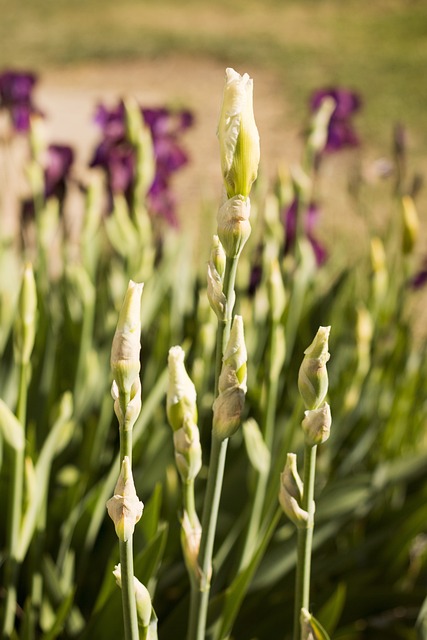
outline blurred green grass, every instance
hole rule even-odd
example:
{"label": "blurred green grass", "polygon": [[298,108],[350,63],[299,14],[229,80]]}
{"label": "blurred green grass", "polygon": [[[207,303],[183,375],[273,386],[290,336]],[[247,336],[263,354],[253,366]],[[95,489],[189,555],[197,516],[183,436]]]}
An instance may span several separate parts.
{"label": "blurred green grass", "polygon": [[413,158],[422,157],[427,141],[427,129],[425,125],[425,106],[427,102],[427,85],[424,80],[427,66],[427,6],[423,0],[375,0],[370,2],[329,0],[320,1],[308,0],[230,0],[185,0],[178,5],[170,0],[125,0],[119,3],[112,0],[34,0],[19,4],[0,0],[1,21],[0,26],[0,66],[27,67],[39,70],[89,61],[127,60],[142,57],[154,60],[160,56],[184,54],[212,57],[224,63],[244,69],[247,64],[276,71],[281,85],[279,91],[288,103],[296,122],[301,122],[301,107],[310,91],[320,86],[338,84],[358,90],[365,99],[363,118],[364,137],[372,145],[383,150],[390,141],[391,126],[398,121],[407,125],[412,135]]}

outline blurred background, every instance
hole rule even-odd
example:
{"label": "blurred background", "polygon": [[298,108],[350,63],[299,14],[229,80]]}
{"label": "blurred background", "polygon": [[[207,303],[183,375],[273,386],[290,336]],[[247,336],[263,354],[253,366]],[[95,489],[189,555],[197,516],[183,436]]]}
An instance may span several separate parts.
{"label": "blurred background", "polygon": [[[141,0],[33,0],[21,4],[0,0],[0,68],[36,71],[39,75],[36,91],[37,103],[47,116],[48,135],[56,141],[78,147],[76,171],[84,170],[100,132],[93,121],[97,103],[115,104],[120,97],[134,95],[146,106],[172,105],[189,108],[195,115],[195,125],[185,134],[185,145],[192,162],[176,178],[180,216],[184,224],[199,214],[201,202],[216,203],[221,192],[216,131],[225,67],[232,66],[241,73],[248,72],[255,81],[255,111],[262,142],[261,173],[271,181],[279,166],[286,167],[300,159],[301,138],[308,121],[310,94],[321,87],[343,87],[358,93],[362,103],[355,120],[366,175],[374,173],[379,161],[391,154],[393,128],[398,122],[406,128],[409,162],[421,174],[427,165],[425,152],[427,137],[425,70],[427,66],[427,7],[424,0],[376,0],[372,1],[308,0],[209,0],[201,1]],[[334,199],[337,166],[347,162],[352,166],[358,161],[353,149],[350,160],[343,153],[329,164],[330,182],[325,178],[326,201],[323,233],[334,240],[336,225],[343,225],[349,202]],[[423,193],[418,202],[421,219],[426,205]]]}

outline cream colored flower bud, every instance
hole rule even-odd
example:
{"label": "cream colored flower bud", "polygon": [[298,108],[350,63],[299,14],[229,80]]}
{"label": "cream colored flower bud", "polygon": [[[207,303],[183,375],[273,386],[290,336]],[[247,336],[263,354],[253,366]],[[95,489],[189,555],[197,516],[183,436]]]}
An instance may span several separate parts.
{"label": "cream colored flower bud", "polygon": [[330,357],[328,350],[328,342],[330,331],[330,326],[326,327],[320,327],[312,343],[305,351],[305,355],[299,371],[298,382],[298,387],[306,408],[311,410],[319,407],[324,401],[328,388],[328,375],[326,365]]}
{"label": "cream colored flower bud", "polygon": [[168,358],[168,363],[169,381],[167,393],[167,416],[173,431],[183,428],[184,418],[188,415],[195,424],[198,416],[196,402],[197,396],[195,387],[186,370],[184,363],[185,354],[183,350],[180,346],[175,346],[170,348]]}
{"label": "cream colored flower bud", "polygon": [[144,283],[136,283],[130,280],[119,316],[118,322],[115,334],[113,339],[110,363],[114,378],[121,393],[130,393],[132,386],[139,374],[140,368],[140,346],[141,324],[141,299]]}
{"label": "cream colored flower bud", "polygon": [[239,255],[251,233],[251,227],[249,219],[250,215],[250,199],[241,195],[237,195],[232,198],[225,201],[219,209],[217,216],[217,226],[218,236],[224,249],[225,253],[228,258],[234,258]]}
{"label": "cream colored flower bud", "polygon": [[[138,622],[139,626],[145,629],[149,626],[152,612],[152,603],[150,595],[146,587],[134,576],[133,579],[136,602]],[[119,564],[115,566],[113,573],[117,584],[121,589],[122,587],[121,565]]]}
{"label": "cream colored flower bud", "polygon": [[37,293],[35,280],[32,265],[28,262],[25,267],[18,302],[18,307],[14,333],[14,351],[16,361],[21,364],[28,364],[30,360],[31,354],[34,346],[36,327],[37,301]]}
{"label": "cream colored flower bud", "polygon": [[322,101],[312,120],[310,133],[307,143],[310,150],[316,154],[320,153],[324,150],[327,140],[329,123],[333,112],[336,106],[336,102],[331,96],[326,96]]}
{"label": "cream colored flower bud", "polygon": [[309,410],[305,411],[305,416],[302,422],[302,428],[304,432],[306,444],[313,446],[321,444],[325,442],[329,438],[332,419],[329,403],[325,403],[320,407],[313,410]]}
{"label": "cream colored flower bud", "polygon": [[218,129],[218,134],[220,145],[221,167],[228,197],[232,197],[239,194],[245,197],[249,195],[252,184],[257,176],[260,154],[259,136],[255,121],[253,109],[253,81],[246,73],[242,76],[232,69],[227,67],[223,99]]}
{"label": "cream colored flower bud", "polygon": [[141,384],[139,376],[138,376],[132,385],[130,393],[130,401],[128,402],[124,415],[120,402],[118,385],[114,379],[111,390],[111,392],[114,402],[114,410],[120,426],[123,430],[128,431],[132,429],[140,413],[142,404],[141,397]]}
{"label": "cream colored flower bud", "polygon": [[116,533],[120,540],[126,542],[133,534],[136,523],[140,520],[144,506],[137,496],[132,474],[129,458],[126,455],[123,460],[119,477],[115,488],[114,495],[106,504],[109,515],[115,526]]}
{"label": "cream colored flower bud", "polygon": [[202,530],[202,528],[196,515],[192,524],[186,510],[184,512],[181,522],[181,542],[185,564],[190,575],[198,583],[200,582],[201,574],[200,568],[198,563],[198,559]]}
{"label": "cream colored flower bud", "polygon": [[291,521],[298,527],[305,527],[309,519],[309,513],[301,507],[303,492],[303,483],[299,475],[297,468],[297,463],[296,454],[292,453],[288,453],[284,470],[280,476],[279,502],[284,512]]}
{"label": "cream colored flower bud", "polygon": [[273,321],[279,322],[285,309],[287,297],[279,264],[277,258],[273,258],[270,263],[269,268],[269,272],[267,282],[267,288],[270,308]]}
{"label": "cream colored flower bud", "polygon": [[247,373],[247,353],[244,339],[243,320],[241,316],[235,316],[230,334],[229,340],[224,354],[222,368],[218,384],[219,395],[215,400],[213,406],[213,431],[216,437],[222,440],[232,436],[240,425],[245,400]]}
{"label": "cream colored flower bud", "polygon": [[403,228],[402,247],[404,254],[411,253],[415,245],[419,235],[419,228],[420,226],[419,219],[413,198],[408,195],[402,196],[402,210]]}
{"label": "cream colored flower bud", "polygon": [[221,321],[225,320],[227,307],[227,299],[223,291],[223,285],[222,280],[212,261],[208,263],[207,272],[207,296],[212,309]]}
{"label": "cream colored flower bud", "polygon": [[214,266],[222,281],[225,272],[226,260],[226,255],[223,247],[219,239],[218,235],[214,235],[213,238],[211,250],[210,261]]}
{"label": "cream colored flower bud", "polygon": [[202,452],[200,442],[200,437],[199,430],[196,424],[195,425],[188,413],[183,422],[183,426],[179,429],[174,431],[173,435],[176,465],[184,483],[192,480],[198,475],[202,465]]}

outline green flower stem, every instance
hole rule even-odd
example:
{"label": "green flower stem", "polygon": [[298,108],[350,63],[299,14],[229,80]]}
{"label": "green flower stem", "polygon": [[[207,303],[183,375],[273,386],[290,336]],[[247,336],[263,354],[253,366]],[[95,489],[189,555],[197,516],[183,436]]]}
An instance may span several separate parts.
{"label": "green flower stem", "polygon": [[[139,635],[135,594],[134,587],[133,544],[133,536],[131,535],[126,542],[119,539],[120,562],[121,568],[122,590],[122,599],[124,626],[124,636],[125,640],[139,640]],[[120,465],[126,455],[129,459],[130,465],[132,465],[132,430],[124,430],[120,424]],[[120,393],[119,394],[119,401],[124,416],[130,400],[130,394]]]}
{"label": "green flower stem", "polygon": [[313,446],[305,445],[304,456],[304,487],[302,504],[302,508],[307,511],[309,515],[307,523],[305,527],[298,528],[297,571],[296,579],[294,621],[294,631],[293,640],[300,640],[301,633],[300,616],[302,607],[309,610],[310,584],[311,559],[314,522],[314,492],[315,470],[317,446]]}
{"label": "green flower stem", "polygon": [[199,564],[202,575],[200,583],[192,589],[189,632],[188,640],[205,640],[205,632],[209,599],[213,549],[221,494],[228,440],[220,440],[212,434],[212,445],[210,459],[209,471],[202,522],[202,535],[199,556]]}
{"label": "green flower stem", "polygon": [[[19,562],[17,557],[22,511],[24,467],[24,450],[13,450],[11,475],[12,479],[9,514],[7,522],[8,527],[7,535],[9,555],[5,569],[5,585],[7,589],[3,627],[3,638],[10,638],[15,624],[15,617],[17,602],[17,585],[19,569]],[[19,388],[16,415],[25,430],[27,407],[28,363],[21,363],[19,371]]]}
{"label": "green flower stem", "polygon": [[194,481],[195,480],[189,480],[183,483],[183,497],[184,509],[187,513],[191,524],[194,526],[197,524],[197,515],[195,507]]}
{"label": "green flower stem", "polygon": [[[263,473],[257,472],[257,477],[255,491],[251,503],[251,509],[247,531],[239,569],[243,569],[250,561],[255,548],[260,528],[269,476],[269,472]],[[277,343],[277,323],[273,322],[270,335],[270,371],[267,377],[267,394],[265,417],[263,432],[264,440],[265,444],[270,452],[272,453],[275,420],[278,392],[278,377],[272,375],[271,366],[276,349]]]}
{"label": "green flower stem", "polygon": [[[212,440],[207,485],[202,520],[202,533],[198,560],[202,576],[200,583],[192,586],[188,640],[205,640],[205,633],[209,600],[213,550],[223,480],[228,439],[220,440],[212,433]],[[223,286],[223,290],[227,299],[227,312],[225,321],[218,323],[216,353],[215,390],[215,399],[218,394],[218,382],[222,366],[222,357],[230,334],[235,293],[234,288],[239,255],[231,259],[227,258]]]}

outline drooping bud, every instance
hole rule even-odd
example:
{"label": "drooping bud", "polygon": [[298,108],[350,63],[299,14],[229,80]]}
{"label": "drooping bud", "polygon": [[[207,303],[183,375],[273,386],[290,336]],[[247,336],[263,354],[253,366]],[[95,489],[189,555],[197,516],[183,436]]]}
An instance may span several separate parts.
{"label": "drooping bud", "polygon": [[232,69],[227,67],[223,99],[218,129],[220,148],[221,166],[228,198],[241,194],[245,198],[249,195],[252,184],[257,176],[260,154],[259,136],[255,121],[253,109],[253,80],[246,73],[242,76]]}
{"label": "drooping bud", "polygon": [[217,316],[219,320],[224,320],[226,315],[227,305],[227,299],[223,291],[223,285],[222,280],[212,261],[208,263],[207,272],[207,296],[211,307]]}
{"label": "drooping bud", "polygon": [[298,527],[305,527],[309,519],[309,513],[301,507],[303,495],[303,483],[299,475],[297,468],[297,463],[296,454],[292,453],[288,453],[284,470],[280,476],[279,502],[284,512],[291,521]]}
{"label": "drooping bud", "polygon": [[133,534],[136,523],[141,519],[144,505],[137,496],[132,474],[129,458],[126,455],[123,460],[119,477],[115,488],[114,495],[106,504],[109,516],[113,521],[117,535],[121,541],[126,542]]}
{"label": "drooping bud", "polygon": [[231,436],[239,427],[243,410],[246,392],[247,366],[247,355],[244,335],[243,320],[241,316],[235,315],[229,339],[223,358],[223,362],[218,384],[219,395],[215,400],[213,406],[213,431],[216,437],[222,440]]}
{"label": "drooping bud", "polygon": [[181,522],[181,542],[183,553],[185,563],[190,576],[198,583],[200,582],[201,574],[200,568],[198,563],[198,559],[202,530],[201,525],[196,516],[194,516],[192,523],[186,510],[184,512]]}
{"label": "drooping bud", "polygon": [[251,227],[249,219],[250,215],[250,199],[241,195],[236,195],[230,199],[226,200],[218,210],[217,219],[217,229],[219,238],[227,257],[232,259],[238,256],[242,250],[251,233]]}
{"label": "drooping bud", "polygon": [[187,414],[184,419],[182,427],[173,433],[175,455],[175,459],[177,467],[183,482],[188,482],[194,479],[198,474],[202,465],[202,452],[200,442],[200,436],[198,427],[192,420],[191,416]]}
{"label": "drooping bud", "polygon": [[[149,626],[152,612],[152,603],[150,595],[146,587],[134,576],[133,579],[136,602],[138,622],[139,626],[146,629]],[[122,587],[121,565],[119,564],[115,566],[113,573],[117,584],[121,589]]]}
{"label": "drooping bud", "polygon": [[167,393],[167,415],[169,423],[174,431],[182,428],[184,423],[184,419],[187,415],[193,423],[197,423],[197,407],[196,402],[197,396],[195,387],[188,374],[185,367],[184,362],[185,353],[180,346],[175,346],[170,348],[168,358],[169,383]]}
{"label": "drooping bud", "polygon": [[305,351],[305,356],[300,367],[298,379],[298,388],[307,409],[312,410],[318,408],[324,401],[328,388],[328,377],[326,365],[330,357],[328,350],[328,342],[331,326],[326,327],[319,327],[318,331],[312,343]]}
{"label": "drooping bud", "polygon": [[408,254],[412,252],[418,238],[419,232],[419,219],[413,198],[408,195],[402,196],[402,210],[403,230],[402,245],[403,253]]}
{"label": "drooping bud", "polygon": [[36,285],[32,266],[29,262],[25,267],[22,282],[18,303],[18,307],[14,333],[14,350],[16,362],[20,364],[28,364],[30,360],[31,354],[34,346],[36,327],[37,301],[37,296]]}
{"label": "drooping bud", "polygon": [[139,374],[140,368],[140,360],[141,310],[141,299],[144,283],[136,283],[130,280],[119,316],[118,322],[112,345],[110,363],[114,378],[120,393],[130,394],[132,386]]}
{"label": "drooping bud", "polygon": [[123,430],[128,431],[132,429],[140,413],[142,404],[141,399],[141,384],[139,376],[138,376],[132,385],[130,393],[130,399],[126,406],[126,409],[124,415],[120,402],[118,385],[114,379],[111,390],[111,392],[114,402],[114,410],[120,426]]}
{"label": "drooping bud", "polygon": [[310,447],[324,443],[329,438],[332,419],[329,403],[325,403],[317,409],[305,411],[305,416],[302,422],[302,426],[305,436],[305,441]]}

